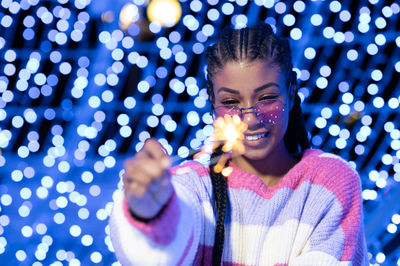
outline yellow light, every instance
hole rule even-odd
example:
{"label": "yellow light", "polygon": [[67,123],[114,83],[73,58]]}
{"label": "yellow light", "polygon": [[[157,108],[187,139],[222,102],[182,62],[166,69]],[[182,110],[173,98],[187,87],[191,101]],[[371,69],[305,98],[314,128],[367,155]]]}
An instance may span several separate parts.
{"label": "yellow light", "polygon": [[236,129],[234,125],[230,124],[229,125],[228,124],[224,130],[224,133],[226,137],[228,142],[232,142],[239,138],[239,133]]}
{"label": "yellow light", "polygon": [[215,165],[214,168],[214,172],[216,173],[220,173],[223,169],[223,165],[222,165],[219,163]]}
{"label": "yellow light", "polygon": [[149,3],[147,10],[147,16],[150,22],[156,22],[160,23],[163,27],[171,27],[175,25],[179,20],[182,14],[181,4],[176,0],[154,0]]}
{"label": "yellow light", "polygon": [[226,177],[230,175],[233,171],[233,168],[229,166],[225,168],[221,171],[221,174]]}
{"label": "yellow light", "polygon": [[[241,121],[240,117],[236,115],[232,117],[228,115],[225,115],[224,118],[220,117],[215,120],[213,124],[215,132],[214,131],[213,137],[215,142],[214,149],[222,145],[222,151],[226,153],[222,154],[217,163],[213,168],[215,173],[220,173],[226,177],[232,172],[232,167],[225,167],[227,160],[232,156],[236,156],[245,153],[245,148],[242,141],[244,138],[244,133],[247,129],[247,124]],[[231,151],[233,151],[231,155],[226,154]]]}
{"label": "yellow light", "polygon": [[247,130],[247,124],[241,121],[240,117],[236,115],[232,117],[227,115],[226,114],[224,118],[220,117],[215,120],[213,125],[215,129],[214,138],[215,141],[224,143],[222,150],[225,152],[233,151],[239,154],[243,154],[245,149],[242,141],[244,137],[243,133]]}
{"label": "yellow light", "polygon": [[132,23],[136,23],[140,18],[140,14],[139,9],[136,5],[132,4],[128,4],[124,5],[120,12],[119,20],[119,24],[122,29],[126,30]]}

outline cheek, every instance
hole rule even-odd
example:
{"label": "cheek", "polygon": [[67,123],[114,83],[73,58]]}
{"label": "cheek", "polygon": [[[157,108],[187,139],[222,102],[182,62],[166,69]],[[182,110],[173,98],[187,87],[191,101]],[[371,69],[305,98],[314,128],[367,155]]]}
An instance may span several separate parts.
{"label": "cheek", "polygon": [[288,127],[289,117],[289,112],[285,112],[282,116],[280,122],[272,126],[271,132],[272,131],[273,131],[276,138],[280,139],[281,137],[282,139],[286,132]]}

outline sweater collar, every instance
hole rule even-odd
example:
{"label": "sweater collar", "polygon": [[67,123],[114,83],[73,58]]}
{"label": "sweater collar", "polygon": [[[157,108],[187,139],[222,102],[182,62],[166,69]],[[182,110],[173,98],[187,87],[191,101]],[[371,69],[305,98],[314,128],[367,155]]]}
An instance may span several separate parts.
{"label": "sweater collar", "polygon": [[228,177],[228,181],[227,183],[229,188],[240,189],[248,189],[265,198],[270,198],[274,195],[276,191],[283,187],[294,188],[298,182],[299,179],[303,174],[307,167],[307,162],[313,157],[322,153],[322,151],[314,149],[307,149],[302,153],[298,154],[301,160],[288,171],[279,182],[278,184],[272,187],[266,186],[260,178],[254,174],[248,172],[241,169],[237,167],[231,162],[229,164],[233,169],[232,173]]}

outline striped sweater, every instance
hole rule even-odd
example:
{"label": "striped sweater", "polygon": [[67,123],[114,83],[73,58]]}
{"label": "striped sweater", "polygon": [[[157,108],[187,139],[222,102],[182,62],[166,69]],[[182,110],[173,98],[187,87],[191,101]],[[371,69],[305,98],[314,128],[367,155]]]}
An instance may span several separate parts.
{"label": "striped sweater", "polygon": [[[304,152],[301,159],[280,181],[276,186],[269,188],[256,176],[232,165],[233,171],[228,178],[228,191],[229,205],[225,221],[225,239],[222,260],[223,265],[368,265],[363,223],[360,178],[354,169],[346,162],[338,156],[315,149],[309,149]],[[213,208],[213,196],[208,168],[197,162],[190,161],[171,169],[174,192],[166,207],[158,218],[146,223],[135,220],[130,214],[127,202],[121,192],[116,196],[110,220],[111,239],[118,259],[124,265],[211,265],[213,243],[216,224],[216,214]]]}

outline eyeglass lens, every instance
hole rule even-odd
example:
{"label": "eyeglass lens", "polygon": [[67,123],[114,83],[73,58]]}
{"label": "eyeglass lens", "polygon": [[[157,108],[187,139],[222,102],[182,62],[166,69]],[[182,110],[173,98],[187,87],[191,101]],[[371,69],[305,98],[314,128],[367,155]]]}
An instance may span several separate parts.
{"label": "eyeglass lens", "polygon": [[[262,123],[269,124],[274,124],[278,123],[281,119],[285,110],[284,105],[281,101],[277,100],[265,100],[258,103],[254,106],[254,112],[256,116]],[[226,114],[231,115],[229,116],[238,115],[243,119],[243,113],[242,109],[232,105],[232,106],[227,105],[225,106],[220,106],[215,109],[215,115],[218,117],[222,117]]]}

